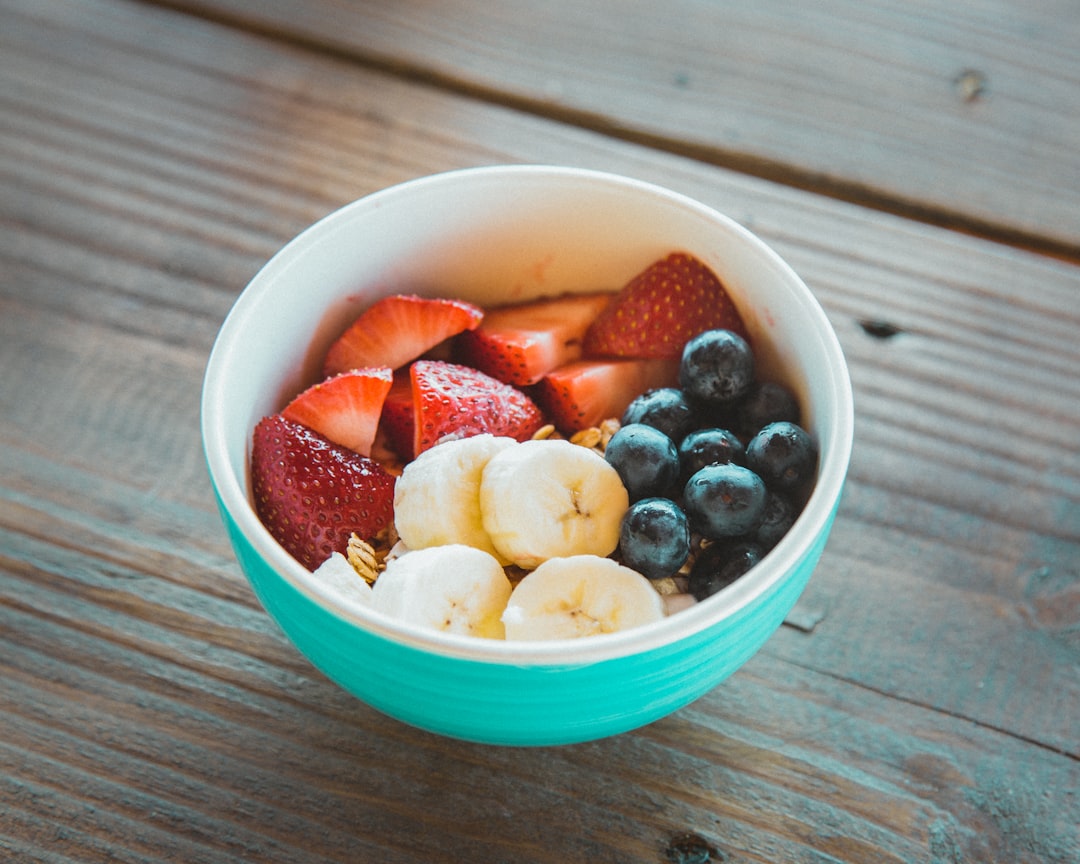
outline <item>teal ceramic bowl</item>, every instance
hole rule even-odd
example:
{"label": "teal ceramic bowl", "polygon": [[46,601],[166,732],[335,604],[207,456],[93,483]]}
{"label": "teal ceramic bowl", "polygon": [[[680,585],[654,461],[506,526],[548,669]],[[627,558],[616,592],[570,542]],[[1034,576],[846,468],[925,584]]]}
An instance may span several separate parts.
{"label": "teal ceramic bowl", "polygon": [[[852,445],[853,411],[849,376],[838,341],[820,306],[799,277],[763,242],[719,212],[674,192],[631,179],[602,173],[548,166],[498,166],[437,174],[386,189],[345,206],[304,231],[272,258],[243,291],[221,328],[205,372],[201,427],[210,477],[236,557],[260,600],[291,641],[324,674],[367,704],[405,723],[460,739],[504,745],[550,745],[584,741],[621,733],[664,717],[710,691],[760,649],[797,601],[822,553],[839,503]],[[502,303],[570,291],[616,289],[656,258],[680,248],[701,258],[724,279],[751,331],[762,368],[795,388],[820,449],[819,475],[808,505],[786,537],[748,574],[715,596],[650,626],[605,636],[539,643],[484,640],[417,629],[324,594],[308,572],[285,552],[259,523],[250,499],[247,466],[252,429],[262,416],[279,410],[289,397],[316,379],[323,352],[358,312],[382,294],[412,292]]]}

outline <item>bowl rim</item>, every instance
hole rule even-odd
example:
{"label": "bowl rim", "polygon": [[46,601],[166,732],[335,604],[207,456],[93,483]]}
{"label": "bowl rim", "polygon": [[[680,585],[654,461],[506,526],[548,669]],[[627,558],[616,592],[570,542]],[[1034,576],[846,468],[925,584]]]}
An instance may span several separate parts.
{"label": "bowl rim", "polygon": [[[200,409],[204,454],[211,482],[227,518],[274,573],[328,613],[369,634],[419,650],[457,659],[517,666],[579,666],[651,652],[679,642],[714,627],[770,591],[790,572],[829,526],[836,512],[847,473],[854,437],[854,405],[849,373],[840,343],[820,303],[796,272],[764,240],[721,212],[697,200],[657,184],[609,172],[553,165],[494,165],[457,169],[410,179],[376,191],[348,203],[317,220],[287,242],[256,272],[235,300],[217,334],[206,365]],[[805,507],[788,534],[751,571],[715,595],[650,625],[589,638],[530,642],[486,639],[431,630],[395,620],[363,605],[327,595],[317,588],[309,572],[274,540],[258,518],[248,496],[246,475],[239,479],[231,470],[221,408],[227,398],[230,367],[245,320],[261,300],[261,285],[273,283],[273,275],[291,264],[312,234],[330,231],[358,210],[378,206],[386,198],[407,195],[422,187],[466,182],[475,177],[501,179],[548,178],[619,187],[666,200],[724,228],[749,246],[795,288],[795,293],[828,362],[828,387],[835,405],[832,437],[821,451],[817,481]]]}

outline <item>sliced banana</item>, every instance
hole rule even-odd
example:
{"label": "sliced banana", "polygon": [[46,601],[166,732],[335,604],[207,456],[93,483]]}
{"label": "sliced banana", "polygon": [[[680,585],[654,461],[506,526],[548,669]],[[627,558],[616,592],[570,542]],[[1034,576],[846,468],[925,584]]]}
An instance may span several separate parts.
{"label": "sliced banana", "polygon": [[344,555],[339,552],[335,552],[313,571],[314,583],[319,593],[331,600],[342,600],[366,606],[370,604],[372,599],[372,590],[368,582],[364,580]]}
{"label": "sliced banana", "polygon": [[410,551],[390,561],[373,586],[371,594],[371,607],[390,617],[416,625],[445,632],[497,639],[504,638],[504,627],[500,619],[511,593],[511,585],[500,563],[487,552],[460,544],[453,544]]}
{"label": "sliced banana", "polygon": [[664,604],[665,615],[669,616],[694,606],[698,602],[695,596],[689,593],[673,593],[675,594],[660,595]]}
{"label": "sliced banana", "polygon": [[595,452],[561,439],[528,441],[503,449],[492,457],[484,469],[480,486],[480,510],[484,527],[498,553],[505,559],[524,569],[533,569],[550,558],[589,554],[605,556],[614,551],[618,543],[621,519],[629,505],[628,495],[615,469]]}
{"label": "sliced banana", "polygon": [[552,558],[525,576],[514,589],[502,617],[506,640],[543,640],[585,637],[629,629],[662,619],[665,613],[663,600],[644,576],[607,558],[593,555],[578,555],[565,558]]}
{"label": "sliced banana", "polygon": [[512,438],[483,434],[466,438],[446,441],[424,451],[405,467],[395,486],[394,508],[396,529],[401,539],[410,550],[453,544],[464,544],[487,552],[506,564],[508,560],[499,555],[485,529],[481,515],[479,494],[482,474],[489,460],[499,452],[518,443]]}

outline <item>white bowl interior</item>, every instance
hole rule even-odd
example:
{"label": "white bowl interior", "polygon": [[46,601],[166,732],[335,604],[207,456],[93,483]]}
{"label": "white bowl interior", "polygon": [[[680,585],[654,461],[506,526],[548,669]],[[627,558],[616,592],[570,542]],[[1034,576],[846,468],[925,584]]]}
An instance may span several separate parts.
{"label": "white bowl interior", "polygon": [[846,472],[853,427],[850,386],[840,347],[822,309],[795,273],[761,241],[718,212],[677,194],[634,180],[586,171],[542,166],[505,166],[452,172],[405,183],[354,202],[320,221],[285,246],[253,279],[224,323],[206,370],[203,407],[204,436],[209,468],[219,494],[239,526],[282,575],[322,603],[333,606],[313,585],[310,575],[268,536],[248,503],[247,468],[251,431],[262,416],[279,410],[291,396],[316,379],[326,347],[358,313],[380,295],[403,292],[460,297],[483,304],[506,303],[543,295],[617,288],[659,256],[681,249],[700,257],[722,277],[747,321],[764,375],[783,378],[802,398],[806,423],[821,443],[819,480],[809,504],[794,528],[756,569],[720,594],[647,628],[584,641],[541,643],[498,642],[419,631],[364,609],[333,607],[337,613],[361,626],[434,650],[497,661],[520,662],[596,659],[644,649],[707,626],[741,606],[784,575],[827,526]]}

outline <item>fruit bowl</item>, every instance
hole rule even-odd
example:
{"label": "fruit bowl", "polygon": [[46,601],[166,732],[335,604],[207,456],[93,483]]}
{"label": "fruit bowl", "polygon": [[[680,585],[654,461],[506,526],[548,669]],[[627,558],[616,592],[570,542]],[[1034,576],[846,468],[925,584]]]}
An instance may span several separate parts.
{"label": "fruit bowl", "polygon": [[[763,242],[724,215],[680,194],[628,178],[584,170],[543,166],[495,166],[444,173],[407,182],[351,203],[303,231],[270,260],[243,291],[220,330],[206,369],[202,402],[202,441],[217,502],[237,559],[262,604],[297,648],[324,674],[368,705],[407,724],[459,739],[502,745],[562,745],[614,735],[656,721],[708,692],[754,655],[781,623],[803,590],[824,549],[841,495],[853,440],[853,406],[848,372],[838,341],[819,304],[798,276]],[[531,642],[499,641],[424,630],[333,597],[263,528],[252,504],[248,466],[253,427],[319,376],[321,357],[358,312],[380,297],[405,291],[496,305],[571,292],[615,290],[644,266],[673,250],[685,250],[708,264],[723,280],[745,319],[762,373],[787,384],[801,400],[804,422],[819,444],[818,472],[812,494],[792,528],[758,565],[719,593],[683,611],[637,629],[587,638]]]}

